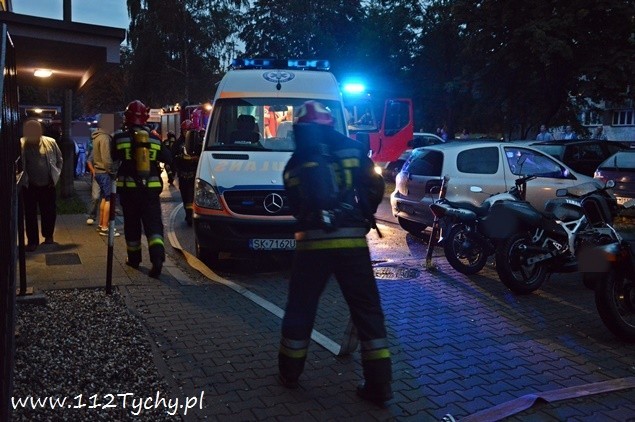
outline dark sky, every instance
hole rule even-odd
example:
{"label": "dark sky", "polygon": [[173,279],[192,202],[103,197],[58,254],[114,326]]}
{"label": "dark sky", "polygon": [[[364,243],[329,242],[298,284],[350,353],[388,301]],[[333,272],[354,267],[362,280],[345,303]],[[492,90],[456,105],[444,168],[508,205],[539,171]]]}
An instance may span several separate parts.
{"label": "dark sky", "polygon": [[[74,0],[72,13],[73,15],[73,21],[127,29],[129,24],[129,20],[126,7],[126,0]],[[14,13],[46,17],[57,19],[62,19],[62,0],[13,0],[12,3]]]}

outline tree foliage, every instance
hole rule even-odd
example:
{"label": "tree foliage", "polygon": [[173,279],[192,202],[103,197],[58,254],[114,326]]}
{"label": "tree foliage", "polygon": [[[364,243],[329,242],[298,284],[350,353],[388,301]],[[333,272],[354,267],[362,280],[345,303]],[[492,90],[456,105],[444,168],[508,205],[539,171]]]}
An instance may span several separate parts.
{"label": "tree foliage", "polygon": [[218,78],[236,47],[235,35],[238,30],[238,19],[241,8],[247,4],[247,0],[128,0],[128,9],[131,20],[129,32],[129,40],[131,52],[127,70],[130,76],[129,91],[133,97],[144,98],[149,104],[162,105],[185,99],[200,101],[208,99],[214,83]]}
{"label": "tree foliage", "polygon": [[[100,91],[106,93],[110,86],[118,97],[140,98],[156,107],[181,100],[204,101],[213,95],[213,84],[220,78],[234,56],[324,58],[331,59],[333,73],[340,78],[350,74],[363,74],[374,90],[390,95],[410,96],[415,100],[417,125],[429,131],[445,124],[451,132],[467,128],[473,132],[503,133],[510,137],[526,137],[542,123],[557,125],[575,121],[575,113],[590,100],[603,100],[618,103],[634,96],[635,66],[635,2],[628,0],[328,0],[317,2],[291,2],[258,0],[127,0],[130,17],[129,42],[122,71],[105,82]],[[94,94],[88,103],[100,104]],[[122,94],[115,88],[125,87]]]}

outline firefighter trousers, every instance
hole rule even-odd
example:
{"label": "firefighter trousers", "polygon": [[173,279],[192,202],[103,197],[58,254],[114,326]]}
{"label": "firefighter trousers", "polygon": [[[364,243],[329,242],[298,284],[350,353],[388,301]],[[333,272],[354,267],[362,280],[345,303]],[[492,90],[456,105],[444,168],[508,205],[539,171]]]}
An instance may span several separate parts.
{"label": "firefighter trousers", "polygon": [[141,247],[141,242],[142,230],[144,231],[147,238],[149,249],[150,259],[152,263],[165,261],[165,251],[163,234],[164,230],[161,213],[160,194],[160,190],[140,188],[135,190],[121,191],[119,195],[124,218],[124,231],[129,262],[136,264],[142,262]]}
{"label": "firefighter trousers", "polygon": [[179,174],[179,188],[181,195],[187,219],[192,217],[193,209],[194,190],[195,178],[193,177],[183,177]]}
{"label": "firefighter trousers", "polygon": [[288,302],[282,324],[282,337],[279,354],[279,368],[281,375],[290,380],[297,380],[303,370],[311,333],[316,315],[319,299],[331,274],[335,276],[350,310],[352,320],[357,330],[361,345],[363,372],[366,383],[375,385],[389,383],[391,379],[391,362],[381,302],[372,267],[368,247],[364,248],[308,250],[296,250],[289,288]]}

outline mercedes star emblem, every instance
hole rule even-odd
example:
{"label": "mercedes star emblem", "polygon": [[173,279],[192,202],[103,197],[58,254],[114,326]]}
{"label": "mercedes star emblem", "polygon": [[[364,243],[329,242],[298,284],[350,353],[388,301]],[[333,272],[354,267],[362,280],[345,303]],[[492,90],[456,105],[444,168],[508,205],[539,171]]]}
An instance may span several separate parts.
{"label": "mercedes star emblem", "polygon": [[282,196],[276,193],[271,193],[265,197],[263,201],[263,205],[266,211],[271,214],[276,214],[280,212],[283,208],[284,202]]}

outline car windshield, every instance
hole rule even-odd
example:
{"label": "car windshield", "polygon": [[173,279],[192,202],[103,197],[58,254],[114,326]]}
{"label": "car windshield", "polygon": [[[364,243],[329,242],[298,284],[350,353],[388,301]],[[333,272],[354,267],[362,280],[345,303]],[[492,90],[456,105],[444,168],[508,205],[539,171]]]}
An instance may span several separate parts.
{"label": "car windshield", "polygon": [[[206,150],[245,151],[284,151],[291,152],[295,150],[293,127],[294,122],[297,117],[293,113],[308,99],[260,98],[256,99],[221,99],[215,102],[206,141]],[[319,100],[332,114],[335,121],[335,129],[345,134],[343,115],[339,102]]]}
{"label": "car windshield", "polygon": [[367,131],[373,131],[378,129],[377,120],[375,116],[375,111],[369,98],[363,96],[363,97],[352,99],[346,98],[345,103],[345,113],[348,130],[352,132]]}
{"label": "car windshield", "polygon": [[615,154],[599,165],[598,170],[635,170],[635,152],[621,152]]}

